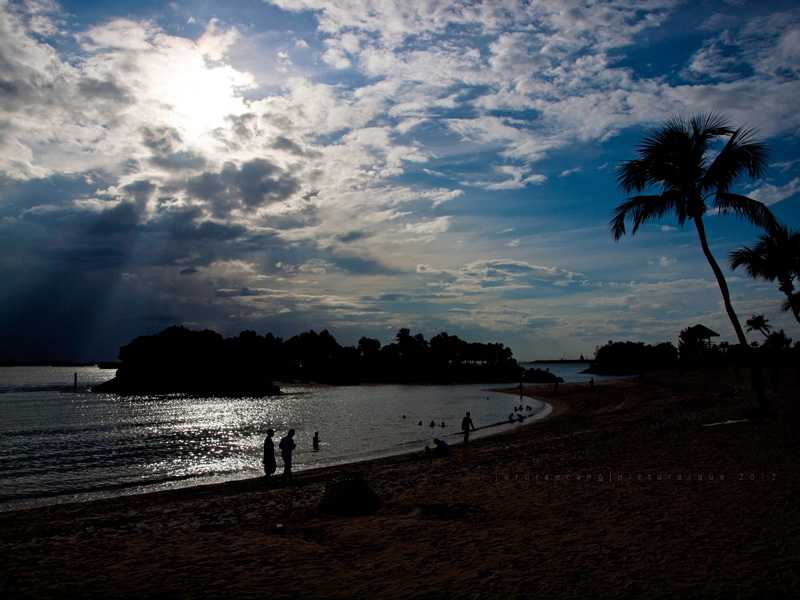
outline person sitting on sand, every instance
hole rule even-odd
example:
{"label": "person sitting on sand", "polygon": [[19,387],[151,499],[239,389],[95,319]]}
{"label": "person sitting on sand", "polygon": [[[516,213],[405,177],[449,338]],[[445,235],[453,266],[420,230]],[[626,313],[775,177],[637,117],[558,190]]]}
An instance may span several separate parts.
{"label": "person sitting on sand", "polygon": [[464,437],[464,444],[469,444],[469,438],[470,430],[475,431],[475,426],[471,418],[471,414],[468,410],[462,420],[461,427]]}
{"label": "person sitting on sand", "polygon": [[446,426],[444,421],[443,420],[440,424],[441,429],[442,428],[445,428]]}
{"label": "person sitting on sand", "polygon": [[419,420],[418,425],[418,426],[422,426],[423,424],[422,420]]}
{"label": "person sitting on sand", "polygon": [[518,422],[521,423],[524,421],[524,418],[522,414],[518,414],[517,417]]}
{"label": "person sitting on sand", "polygon": [[434,445],[434,449],[432,451],[432,456],[448,456],[450,452],[449,445],[445,441],[435,437],[433,441]]}
{"label": "person sitting on sand", "polygon": [[291,473],[292,467],[292,454],[296,446],[294,439],[295,431],[293,428],[288,431],[287,435],[282,438],[279,444],[284,465],[284,469],[283,474],[285,479],[291,479],[292,475]]}
{"label": "person sitting on sand", "polygon": [[273,440],[274,432],[273,428],[269,428],[264,443],[263,462],[265,477],[269,478],[273,474],[274,474],[277,468],[275,454],[275,449]]}
{"label": "person sitting on sand", "polygon": [[313,451],[318,452],[320,449],[320,445],[319,432],[315,431],[312,441],[313,447]]}
{"label": "person sitting on sand", "polygon": [[436,424],[434,420],[431,420],[430,424],[428,425],[432,428],[435,428]]}

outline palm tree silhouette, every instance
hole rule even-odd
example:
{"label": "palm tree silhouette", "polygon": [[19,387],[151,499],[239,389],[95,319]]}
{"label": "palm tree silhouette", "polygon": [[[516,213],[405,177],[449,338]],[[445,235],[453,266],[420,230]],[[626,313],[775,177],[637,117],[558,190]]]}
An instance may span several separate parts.
{"label": "palm tree silhouette", "polygon": [[754,314],[746,321],[747,331],[759,331],[765,338],[768,337],[771,330],[772,329],[768,322],[768,319],[763,315]]}
{"label": "palm tree silhouette", "polygon": [[[636,195],[616,206],[610,226],[614,239],[618,240],[626,233],[625,218],[632,220],[631,236],[644,223],[660,219],[669,213],[673,214],[681,226],[688,220],[693,221],[699,237],[701,248],[715,276],[721,292],[726,311],[740,344],[747,345],[747,341],[731,302],[727,282],[709,247],[702,217],[708,210],[710,201],[714,209],[721,213],[731,212],[758,226],[769,228],[775,224],[774,216],[766,206],[756,200],[728,191],[731,185],[742,173],[756,179],[764,174],[766,163],[766,150],[763,144],[753,140],[753,131],[749,129],[732,129],[726,120],[716,114],[696,115],[688,120],[678,117],[671,118],[657,130],[643,139],[637,149],[638,158],[623,162],[617,169],[618,184],[626,193],[641,192],[652,186],[660,187],[660,193],[652,195]],[[724,147],[713,160],[708,156],[710,143],[720,137],[728,137]]]}
{"label": "palm tree silhouette", "polygon": [[787,299],[783,305],[783,309],[792,311],[796,319],[800,322],[800,294],[795,292],[794,279],[800,280],[800,232],[789,230],[785,225],[776,225],[765,234],[759,237],[758,242],[752,248],[745,246],[732,252],[729,257],[730,267],[734,269],[743,266],[748,274],[754,278],[778,282],[780,291],[786,295]]}

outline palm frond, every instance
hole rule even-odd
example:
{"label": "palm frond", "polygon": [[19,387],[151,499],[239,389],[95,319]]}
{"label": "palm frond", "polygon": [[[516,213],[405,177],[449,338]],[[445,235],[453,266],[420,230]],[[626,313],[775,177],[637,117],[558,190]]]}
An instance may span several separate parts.
{"label": "palm frond", "polygon": [[620,188],[627,193],[634,191],[641,191],[651,183],[645,165],[639,160],[630,160],[622,162],[617,168],[617,181]]}
{"label": "palm frond", "polygon": [[722,213],[731,212],[745,219],[752,224],[763,228],[769,231],[779,225],[771,211],[767,206],[760,202],[748,197],[728,192],[718,192],[715,197],[714,204]]}
{"label": "palm frond", "polygon": [[667,192],[659,195],[641,195],[630,198],[616,207],[612,218],[609,223],[612,235],[615,240],[619,240],[626,232],[626,219],[630,218],[632,224],[631,235],[634,235],[642,224],[655,220],[674,210],[677,199],[677,192]]}
{"label": "palm frond", "polygon": [[763,176],[766,170],[767,162],[767,153],[765,145],[754,140],[754,131],[750,129],[738,129],[732,133],[723,149],[708,168],[700,183],[701,190],[717,189],[717,191],[726,192],[737,177],[746,172],[752,178],[758,178]]}
{"label": "palm frond", "polygon": [[712,139],[720,136],[731,135],[733,131],[728,122],[723,116],[713,112],[694,115],[690,120],[689,125],[694,136],[703,140],[707,143]]}
{"label": "palm frond", "polygon": [[732,251],[729,255],[729,264],[732,270],[736,270],[740,267],[744,267],[746,272],[753,278],[760,278],[763,271],[763,258],[752,248],[745,246]]}
{"label": "palm frond", "polygon": [[694,115],[688,122],[687,128],[691,130],[691,139],[692,145],[690,154],[687,154],[684,163],[684,174],[690,174],[693,181],[701,179],[706,167],[706,156],[710,142],[718,136],[729,135],[733,132],[723,117],[714,113]]}

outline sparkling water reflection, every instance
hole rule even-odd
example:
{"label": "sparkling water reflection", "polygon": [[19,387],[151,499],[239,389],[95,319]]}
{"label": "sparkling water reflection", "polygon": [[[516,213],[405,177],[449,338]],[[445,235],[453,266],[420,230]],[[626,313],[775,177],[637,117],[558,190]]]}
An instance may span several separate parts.
{"label": "sparkling water reflection", "polygon": [[[504,421],[519,399],[486,391],[487,385],[429,386],[382,385],[337,387],[285,386],[283,396],[270,398],[202,398],[182,396],[128,397],[94,394],[85,390],[93,383],[107,379],[113,372],[90,368],[78,369],[81,391],[72,393],[72,369],[4,368],[0,370],[0,511],[27,505],[126,493],[260,475],[263,438],[268,427],[276,429],[276,441],[291,427],[297,429],[295,463],[297,470],[420,449],[435,436],[456,439],[461,417],[469,409],[477,426]],[[321,450],[313,453],[311,439],[315,431],[320,431]],[[545,404],[526,398],[532,414],[541,412]]]}

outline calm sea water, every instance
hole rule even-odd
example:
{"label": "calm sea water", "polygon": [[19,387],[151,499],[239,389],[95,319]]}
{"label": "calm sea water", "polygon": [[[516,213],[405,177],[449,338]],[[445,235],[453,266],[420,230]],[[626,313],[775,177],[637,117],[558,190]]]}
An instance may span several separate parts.
{"label": "calm sea water", "polygon": [[[89,386],[111,378],[114,372],[97,368],[15,367],[0,369],[0,511],[36,505],[134,493],[262,475],[261,458],[266,428],[276,429],[276,441],[291,427],[296,429],[295,469],[299,470],[422,449],[435,435],[456,443],[461,416],[469,409],[478,427],[504,421],[519,400],[513,396],[486,391],[491,385],[419,386],[382,385],[337,387],[283,386],[284,395],[272,398],[122,397],[90,393]],[[551,365],[551,369],[569,381],[580,379],[573,365]],[[545,403],[525,398],[533,416],[543,416]],[[311,438],[318,429],[321,440],[320,452],[312,452]],[[481,430],[477,435],[494,434],[508,425]],[[74,372],[78,372],[79,392],[71,391]],[[429,428],[432,419],[438,426]]]}

